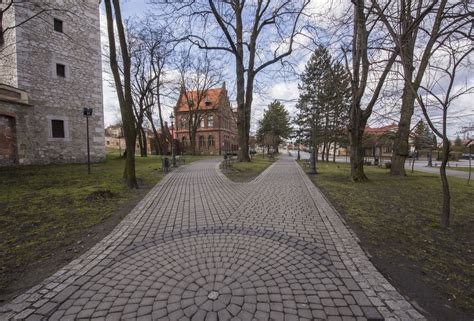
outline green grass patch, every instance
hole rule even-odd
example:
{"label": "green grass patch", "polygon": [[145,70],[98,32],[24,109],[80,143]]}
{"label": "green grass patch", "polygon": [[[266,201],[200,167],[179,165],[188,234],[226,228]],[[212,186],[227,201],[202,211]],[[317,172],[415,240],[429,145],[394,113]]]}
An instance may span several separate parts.
{"label": "green grass patch", "polygon": [[[447,167],[447,169],[452,170],[462,171],[465,172],[469,172],[469,167],[463,167],[449,166],[451,167]],[[471,167],[471,172],[473,175],[474,177],[474,165],[472,169]]]}
{"label": "green grass patch", "polygon": [[263,157],[264,155],[260,154],[254,156],[250,162],[243,162],[233,161],[230,168],[224,169],[221,163],[221,168],[224,174],[230,179],[235,182],[248,182],[254,179],[268,167],[275,162],[276,158],[271,159],[267,156]]}
{"label": "green grass patch", "polygon": [[400,262],[407,260],[422,276],[424,280],[455,303],[457,307],[469,312],[474,312],[474,288],[472,284],[474,277],[474,187],[466,185],[465,179],[449,177],[452,201],[451,228],[444,230],[440,228],[440,214],[442,203],[441,181],[438,175],[416,172],[404,178],[389,176],[387,170],[374,167],[366,167],[366,173],[371,181],[364,183],[353,183],[349,178],[350,169],[348,164],[336,164],[318,163],[319,175],[310,175],[310,177],[355,228],[361,238],[370,245],[372,254],[393,263],[392,258],[400,258]]}
{"label": "green grass patch", "polygon": [[[136,157],[136,171],[140,186],[140,190],[129,190],[123,179],[124,161],[116,152],[108,154],[105,162],[92,165],[92,175],[87,175],[87,166],[82,164],[0,167],[0,291],[9,285],[11,273],[25,269],[31,264],[45,257],[58,254],[60,249],[75,243],[92,227],[103,222],[117,211],[126,203],[132,200],[137,201],[166,174],[161,169],[161,160],[159,156]],[[186,164],[203,157],[186,156]]]}

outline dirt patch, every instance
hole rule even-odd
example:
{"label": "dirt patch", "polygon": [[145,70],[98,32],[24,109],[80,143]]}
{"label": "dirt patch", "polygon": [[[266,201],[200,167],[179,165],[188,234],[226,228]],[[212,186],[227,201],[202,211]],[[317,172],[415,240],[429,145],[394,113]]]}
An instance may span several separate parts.
{"label": "dirt patch", "polygon": [[[5,277],[10,281],[7,287],[0,290],[0,306],[10,301],[14,298],[52,275],[67,264],[80,256],[99,242],[112,231],[149,191],[151,186],[141,185],[140,189],[134,194],[133,198],[121,205],[120,209],[107,218],[102,222],[90,228],[86,231],[80,234],[72,235],[67,235],[68,241],[63,244],[58,244],[58,246],[45,254],[38,260],[26,266],[18,267],[15,271],[10,270],[6,271]],[[99,193],[95,192],[88,196],[90,201],[112,197],[114,195],[108,191],[99,191]]]}
{"label": "dirt patch", "polygon": [[114,197],[114,193],[113,193],[109,190],[97,190],[99,191],[95,191],[88,195],[86,198],[87,201],[93,201],[100,200],[111,199]]}

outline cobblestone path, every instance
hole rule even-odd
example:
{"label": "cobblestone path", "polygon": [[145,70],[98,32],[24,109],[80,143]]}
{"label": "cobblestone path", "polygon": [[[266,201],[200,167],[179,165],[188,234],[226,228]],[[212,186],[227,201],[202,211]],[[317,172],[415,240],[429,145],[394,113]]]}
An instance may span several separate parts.
{"label": "cobblestone path", "polygon": [[349,230],[336,212],[293,160],[284,157],[251,183],[233,183],[218,171],[218,160],[201,161],[182,168],[165,177],[110,235],[82,256],[51,277],[0,309],[1,319],[53,320],[92,319],[189,320],[397,320],[424,319],[389,283],[374,267],[359,246],[356,236]]}

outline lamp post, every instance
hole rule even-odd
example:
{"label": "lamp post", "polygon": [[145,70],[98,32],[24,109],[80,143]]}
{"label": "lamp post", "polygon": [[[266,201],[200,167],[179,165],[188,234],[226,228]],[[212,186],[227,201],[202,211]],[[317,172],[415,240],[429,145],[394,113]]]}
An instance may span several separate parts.
{"label": "lamp post", "polygon": [[176,149],[174,137],[174,125],[173,121],[175,117],[174,116],[172,112],[170,116],[171,125],[172,143],[172,163],[174,168],[176,168],[177,167],[176,162]]}
{"label": "lamp post", "polygon": [[311,128],[311,152],[310,163],[311,167],[310,174],[315,174],[317,173],[316,162],[315,137],[315,117],[313,112],[313,114]]}
{"label": "lamp post", "polygon": [[94,109],[85,107],[84,109],[83,107],[83,114],[86,118],[86,129],[87,149],[87,160],[88,170],[88,174],[91,174],[90,157],[90,151],[89,132],[89,117],[91,117]]}

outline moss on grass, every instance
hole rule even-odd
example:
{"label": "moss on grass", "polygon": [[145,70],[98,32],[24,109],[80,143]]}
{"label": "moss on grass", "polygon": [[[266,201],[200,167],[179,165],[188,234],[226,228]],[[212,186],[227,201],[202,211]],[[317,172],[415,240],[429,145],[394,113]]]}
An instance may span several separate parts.
{"label": "moss on grass", "polygon": [[422,272],[423,279],[453,301],[456,306],[468,312],[474,312],[474,288],[471,283],[474,278],[474,186],[466,186],[466,180],[453,177],[449,178],[452,201],[451,227],[446,230],[440,229],[440,214],[442,203],[441,181],[437,175],[417,172],[404,178],[388,176],[388,170],[372,167],[366,167],[366,173],[371,181],[364,183],[352,183],[349,178],[350,169],[348,164],[336,164],[318,163],[319,174],[310,176],[313,181],[328,197],[332,202],[357,229],[363,238],[373,246],[382,258],[398,257],[407,259]]}

